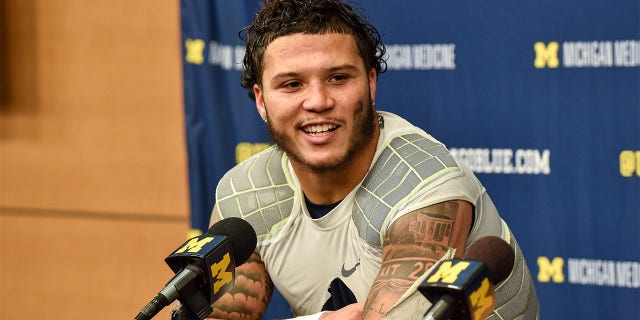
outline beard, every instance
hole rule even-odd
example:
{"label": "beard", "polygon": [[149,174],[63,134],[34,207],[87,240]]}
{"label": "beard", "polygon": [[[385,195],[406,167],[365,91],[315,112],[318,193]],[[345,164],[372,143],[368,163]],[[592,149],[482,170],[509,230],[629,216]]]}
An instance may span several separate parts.
{"label": "beard", "polygon": [[354,124],[353,133],[349,140],[346,151],[341,155],[339,155],[330,161],[322,162],[313,162],[306,159],[302,154],[291,147],[290,139],[283,133],[273,127],[271,121],[267,121],[267,126],[268,132],[274,142],[279,148],[285,152],[290,159],[301,164],[311,172],[319,173],[344,169],[350,165],[372,140],[374,136],[376,116],[371,99],[367,99],[366,103],[360,103],[356,109],[353,116]]}

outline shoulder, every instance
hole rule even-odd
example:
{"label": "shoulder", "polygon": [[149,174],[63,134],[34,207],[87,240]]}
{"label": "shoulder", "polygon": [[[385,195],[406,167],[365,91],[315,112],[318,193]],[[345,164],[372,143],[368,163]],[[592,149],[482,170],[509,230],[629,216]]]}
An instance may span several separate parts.
{"label": "shoulder", "polygon": [[286,155],[278,148],[273,146],[245,160],[227,172],[221,179],[216,189],[216,206],[221,218],[239,217],[249,222],[255,230],[259,238],[263,238],[269,234],[275,225],[282,224],[289,216],[294,206],[295,191],[288,168]]}
{"label": "shoulder", "polygon": [[419,191],[439,182],[454,177],[462,175],[463,171],[444,145],[422,130],[412,125],[404,119],[390,113],[380,112],[383,117],[384,125],[373,165],[356,193],[356,204],[353,210],[353,218],[362,238],[372,245],[381,245],[381,232],[401,206],[410,201]]}
{"label": "shoulder", "polygon": [[384,123],[384,127],[381,132],[381,137],[374,165],[371,169],[370,175],[374,174],[386,168],[389,160],[399,165],[395,170],[410,170],[417,175],[417,178],[421,180],[427,180],[444,171],[455,171],[461,173],[462,171],[459,164],[444,144],[420,128],[415,126],[406,120],[394,114],[386,112],[380,112],[383,118]]}
{"label": "shoulder", "polygon": [[[274,174],[273,178],[275,183],[284,181],[286,157],[283,151],[276,146],[272,146],[239,163],[224,174],[219,183],[216,192],[216,196],[225,195],[236,190],[243,190],[256,183],[263,184],[267,173]],[[229,189],[230,184],[234,187]]]}

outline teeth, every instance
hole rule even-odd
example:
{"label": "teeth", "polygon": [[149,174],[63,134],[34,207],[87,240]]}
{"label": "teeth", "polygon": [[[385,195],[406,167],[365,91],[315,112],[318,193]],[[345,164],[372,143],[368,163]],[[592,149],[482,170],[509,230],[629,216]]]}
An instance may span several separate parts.
{"label": "teeth", "polygon": [[325,124],[321,125],[314,125],[303,128],[305,132],[312,135],[322,135],[336,128],[338,126],[328,124]]}

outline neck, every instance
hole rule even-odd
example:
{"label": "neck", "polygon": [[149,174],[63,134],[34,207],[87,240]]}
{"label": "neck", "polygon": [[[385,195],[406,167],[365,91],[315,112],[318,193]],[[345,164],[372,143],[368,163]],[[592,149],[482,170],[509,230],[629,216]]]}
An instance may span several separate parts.
{"label": "neck", "polygon": [[366,175],[372,162],[374,157],[379,136],[379,127],[376,127],[373,139],[362,149],[360,154],[353,159],[348,165],[343,168],[322,172],[313,171],[292,160],[291,163],[292,167],[297,176],[303,191],[309,200],[314,203],[319,205],[336,203],[345,198],[353,189]]}

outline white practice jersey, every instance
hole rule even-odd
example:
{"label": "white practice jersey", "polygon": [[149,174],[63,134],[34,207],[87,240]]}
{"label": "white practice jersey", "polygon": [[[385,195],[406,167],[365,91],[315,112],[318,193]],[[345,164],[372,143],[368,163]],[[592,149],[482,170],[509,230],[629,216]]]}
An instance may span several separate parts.
{"label": "white practice jersey", "polygon": [[[285,154],[274,146],[242,162],[227,173],[221,180],[216,191],[216,204],[223,219],[234,216],[243,218],[253,226],[258,236],[258,251],[274,284],[289,303],[295,315],[317,314],[332,296],[328,289],[333,281],[341,281],[359,302],[365,301],[371,286],[381,267],[382,238],[395,219],[415,210],[444,201],[457,199],[466,200],[474,205],[475,220],[466,247],[479,238],[490,235],[499,236],[508,241],[516,251],[516,270],[524,271],[525,278],[505,280],[497,289],[496,311],[503,307],[505,318],[513,319],[527,313],[537,314],[537,297],[520,251],[483,187],[470,170],[450,154],[444,145],[420,129],[394,114],[379,111],[383,124],[374,159],[367,175],[338,205],[322,218],[312,219],[307,210],[300,186]],[[440,241],[453,228],[444,220],[441,224],[429,226],[429,241]],[[416,273],[422,274],[425,270],[417,266]]]}

